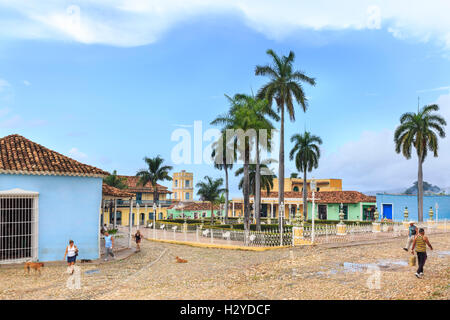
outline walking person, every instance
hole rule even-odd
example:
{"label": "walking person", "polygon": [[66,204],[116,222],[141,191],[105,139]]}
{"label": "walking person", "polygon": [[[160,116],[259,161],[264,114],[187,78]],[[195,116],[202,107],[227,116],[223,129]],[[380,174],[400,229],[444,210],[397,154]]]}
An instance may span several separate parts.
{"label": "walking person", "polygon": [[412,244],[417,233],[417,227],[415,226],[413,221],[411,221],[408,229],[409,233],[408,234],[408,238],[406,244],[406,245],[403,249],[408,252]]}
{"label": "walking person", "polygon": [[423,272],[423,268],[427,259],[426,248],[427,244],[429,246],[432,251],[433,249],[429,241],[428,237],[424,235],[425,232],[423,228],[420,228],[418,234],[415,238],[412,245],[411,254],[415,255],[414,254],[414,249],[416,249],[417,256],[418,262],[418,268],[415,274],[417,278],[422,278],[424,273]]}
{"label": "walking person", "polygon": [[101,234],[104,235],[105,233],[106,231],[107,233],[108,228],[107,230],[107,226],[108,225],[104,224],[101,229]]}
{"label": "walking person", "polygon": [[142,237],[142,236],[139,230],[137,230],[136,234],[134,236],[136,243],[136,251],[139,252],[140,250],[140,245]]}
{"label": "walking person", "polygon": [[115,260],[114,252],[113,254],[114,243],[114,239],[112,235],[109,235],[109,234],[106,230],[104,238],[105,240],[105,257],[104,261],[106,261],[108,260],[108,256],[111,255]]}
{"label": "walking person", "polygon": [[67,255],[68,271],[68,273],[73,273],[73,265],[75,264],[77,255],[78,255],[78,249],[76,245],[74,245],[74,241],[73,240],[69,240],[69,244],[66,248],[63,260],[65,260]]}

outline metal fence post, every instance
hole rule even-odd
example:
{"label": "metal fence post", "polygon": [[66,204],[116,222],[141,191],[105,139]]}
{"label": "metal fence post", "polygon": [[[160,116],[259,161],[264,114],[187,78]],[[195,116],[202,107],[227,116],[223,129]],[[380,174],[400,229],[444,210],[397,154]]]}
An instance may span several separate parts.
{"label": "metal fence post", "polygon": [[215,242],[213,240],[213,229],[212,228],[210,229],[211,235],[211,243]]}

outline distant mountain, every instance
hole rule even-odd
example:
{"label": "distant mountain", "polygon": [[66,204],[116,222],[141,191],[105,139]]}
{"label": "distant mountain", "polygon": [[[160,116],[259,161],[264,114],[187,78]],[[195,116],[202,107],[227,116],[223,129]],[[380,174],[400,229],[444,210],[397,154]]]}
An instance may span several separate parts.
{"label": "distant mountain", "polygon": [[374,196],[378,193],[388,193],[393,194],[402,193],[406,190],[403,188],[398,188],[396,189],[390,189],[380,190],[372,191],[368,191],[362,192],[365,194],[370,196]]}
{"label": "distant mountain", "polygon": [[[390,189],[362,192],[365,194],[370,196],[374,196],[378,193],[400,194],[410,194],[414,195],[417,194],[417,182],[415,182],[412,187],[408,188],[402,188]],[[450,187],[445,188],[441,188],[437,186],[432,185],[427,182],[424,181],[424,190],[425,194],[436,194],[441,193],[450,194]]]}
{"label": "distant mountain", "polygon": [[[440,188],[425,181],[423,181],[423,187],[424,193],[433,193],[431,194],[442,193],[441,188]],[[409,194],[414,195],[418,193],[418,183],[417,181],[413,183],[413,186],[409,188],[404,191],[405,194]]]}

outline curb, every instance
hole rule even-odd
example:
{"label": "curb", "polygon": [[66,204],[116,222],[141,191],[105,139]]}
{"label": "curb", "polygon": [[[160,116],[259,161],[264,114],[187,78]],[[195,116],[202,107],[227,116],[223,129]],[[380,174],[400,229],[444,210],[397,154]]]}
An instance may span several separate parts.
{"label": "curb", "polygon": [[243,246],[225,245],[214,244],[202,243],[187,242],[183,241],[169,240],[156,239],[146,238],[146,240],[151,241],[163,243],[175,244],[180,245],[186,245],[194,247],[208,248],[221,249],[234,250],[251,251],[255,251],[259,252],[271,250],[282,249],[291,247],[292,246],[287,246],[265,247],[247,247]]}

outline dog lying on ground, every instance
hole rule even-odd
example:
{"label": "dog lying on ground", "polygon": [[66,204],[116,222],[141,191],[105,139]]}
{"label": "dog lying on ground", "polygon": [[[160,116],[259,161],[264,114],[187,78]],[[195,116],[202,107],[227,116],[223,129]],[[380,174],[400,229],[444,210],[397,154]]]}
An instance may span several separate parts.
{"label": "dog lying on ground", "polygon": [[182,259],[177,256],[176,257],[176,262],[179,263],[187,263],[188,261],[184,259]]}
{"label": "dog lying on ground", "polygon": [[27,270],[29,275],[30,272],[30,268],[35,270],[35,272],[39,272],[40,275],[41,273],[41,268],[44,267],[44,263],[36,262],[26,262],[24,266],[24,270]]}

